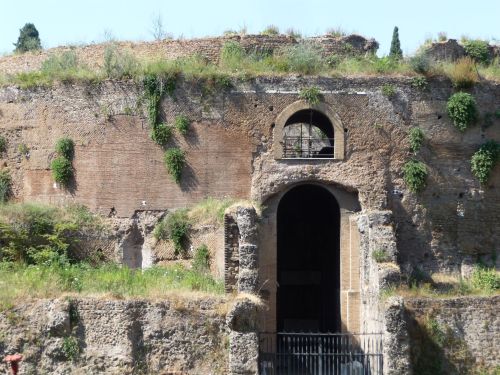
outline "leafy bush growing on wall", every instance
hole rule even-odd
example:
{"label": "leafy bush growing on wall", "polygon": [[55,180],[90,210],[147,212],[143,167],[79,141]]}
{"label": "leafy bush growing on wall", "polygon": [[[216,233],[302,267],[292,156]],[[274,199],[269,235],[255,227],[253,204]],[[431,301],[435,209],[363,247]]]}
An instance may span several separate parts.
{"label": "leafy bush growing on wall", "polygon": [[410,130],[409,134],[410,150],[415,153],[419,151],[421,147],[424,140],[424,134],[422,130],[418,127],[414,127]]}
{"label": "leafy bush growing on wall", "polygon": [[474,153],[471,159],[471,168],[472,172],[478,179],[482,184],[486,183],[488,180],[492,171],[496,164],[500,159],[500,144],[492,140],[490,140],[481,146],[478,151]]}
{"label": "leafy bush growing on wall", "polygon": [[0,203],[4,203],[8,200],[11,190],[11,182],[12,182],[10,174],[8,170],[1,170],[0,173]]}
{"label": "leafy bush growing on wall", "polygon": [[71,161],[61,155],[52,161],[51,165],[52,173],[54,180],[64,186],[68,185],[73,177],[73,169]]}
{"label": "leafy bush growing on wall", "polygon": [[152,140],[159,145],[163,146],[168,143],[172,135],[172,127],[169,125],[162,123],[158,124],[156,124],[152,129],[150,135]]}
{"label": "leafy bush growing on wall", "polygon": [[2,153],[6,151],[7,147],[7,140],[4,138],[6,137],[0,136],[0,153]]}
{"label": "leafy bush growing on wall", "polygon": [[74,141],[69,138],[65,137],[58,140],[55,147],[56,151],[59,155],[64,157],[69,160],[72,160],[74,156]]}
{"label": "leafy bush growing on wall", "polygon": [[425,164],[419,161],[412,159],[406,163],[403,167],[403,177],[405,182],[411,191],[417,193],[421,191],[425,188],[427,176],[428,173]]}
{"label": "leafy bush growing on wall", "polygon": [[153,234],[156,239],[161,240],[172,240],[175,250],[176,255],[183,251],[188,232],[190,227],[190,223],[187,214],[187,210],[177,210],[169,214],[156,225]]}
{"label": "leafy bush growing on wall", "polygon": [[70,182],[73,177],[73,168],[71,160],[74,156],[74,143],[72,139],[66,137],[58,140],[55,147],[56,151],[59,156],[53,160],[51,164],[52,174],[55,181],[66,187],[68,186]]}
{"label": "leafy bush growing on wall", "polygon": [[200,272],[205,272],[209,271],[210,265],[210,253],[208,248],[207,245],[203,244],[201,246],[196,249],[193,257],[192,264],[192,268],[197,271]]}
{"label": "leafy bush growing on wall", "polygon": [[425,53],[421,53],[416,55],[409,59],[409,63],[411,68],[416,72],[422,74],[428,74],[432,67],[432,64],[430,59]]}
{"label": "leafy bush growing on wall", "polygon": [[388,262],[389,260],[389,256],[386,251],[387,250],[381,249],[377,249],[372,252],[372,258],[376,261],[374,262],[381,263]]}
{"label": "leafy bush growing on wall", "polygon": [[452,95],[449,99],[447,103],[447,111],[449,116],[453,122],[457,129],[463,132],[475,121],[477,117],[477,113],[476,102],[473,96],[470,94],[462,92],[459,92]]}
{"label": "leafy bush growing on wall", "polygon": [[68,336],[63,339],[62,348],[61,347],[62,352],[67,360],[71,360],[72,361],[76,359],[80,352],[80,347],[78,342],[76,338],[72,336]]}
{"label": "leafy bush growing on wall", "polygon": [[171,148],[166,151],[164,155],[164,162],[166,166],[168,172],[172,177],[176,183],[180,183],[182,171],[185,163],[185,154],[181,149],[177,148]]}
{"label": "leafy bush growing on wall", "polygon": [[421,76],[416,76],[411,79],[411,85],[412,87],[422,91],[426,89],[428,85],[427,79],[425,77]]}
{"label": "leafy bush growing on wall", "polygon": [[299,93],[299,98],[300,98],[306,101],[309,105],[314,106],[319,104],[321,99],[321,95],[319,87],[313,86],[308,88],[303,88]]}
{"label": "leafy bush growing on wall", "polygon": [[479,63],[487,64],[490,60],[490,56],[488,46],[488,42],[481,40],[468,40],[463,44],[466,54]]}
{"label": "leafy bush growing on wall", "polygon": [[396,90],[394,86],[390,84],[384,84],[381,90],[383,95],[390,99],[391,98],[395,97],[396,93]]}
{"label": "leafy bush growing on wall", "polygon": [[175,117],[175,127],[181,134],[186,135],[189,129],[190,121],[188,117],[184,115],[180,115]]}

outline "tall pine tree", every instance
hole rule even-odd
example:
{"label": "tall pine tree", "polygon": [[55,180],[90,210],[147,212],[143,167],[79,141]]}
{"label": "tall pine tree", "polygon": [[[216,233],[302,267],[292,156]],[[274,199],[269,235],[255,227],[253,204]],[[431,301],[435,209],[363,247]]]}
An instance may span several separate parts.
{"label": "tall pine tree", "polygon": [[20,34],[17,43],[14,43],[15,47],[15,52],[22,53],[32,50],[37,50],[41,49],[41,44],[38,31],[35,26],[31,23],[26,23],[22,29],[20,29]]}
{"label": "tall pine tree", "polygon": [[394,29],[392,37],[391,46],[389,56],[391,58],[397,59],[401,59],[403,55],[401,49],[399,37],[398,28],[399,27],[395,26]]}

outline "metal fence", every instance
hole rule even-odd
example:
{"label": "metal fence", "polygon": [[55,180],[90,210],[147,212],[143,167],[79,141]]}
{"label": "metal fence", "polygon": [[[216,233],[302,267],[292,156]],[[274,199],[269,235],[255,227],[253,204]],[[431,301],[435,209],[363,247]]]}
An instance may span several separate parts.
{"label": "metal fence", "polygon": [[382,375],[383,367],[382,340],[382,334],[318,333],[260,333],[260,342],[259,365],[260,375]]}
{"label": "metal fence", "polygon": [[283,158],[334,158],[334,150],[333,146],[334,142],[334,138],[324,138],[305,136],[285,136],[283,142]]}

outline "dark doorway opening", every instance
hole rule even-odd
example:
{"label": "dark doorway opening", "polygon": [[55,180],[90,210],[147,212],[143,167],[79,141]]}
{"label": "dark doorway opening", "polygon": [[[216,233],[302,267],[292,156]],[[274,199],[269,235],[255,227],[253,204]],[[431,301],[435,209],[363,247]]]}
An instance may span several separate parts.
{"label": "dark doorway opening", "polygon": [[338,204],[333,195],[323,187],[308,184],[295,187],[286,193],[279,203],[277,217],[277,276],[278,280],[277,303],[277,332],[341,332],[340,307],[340,212]]}

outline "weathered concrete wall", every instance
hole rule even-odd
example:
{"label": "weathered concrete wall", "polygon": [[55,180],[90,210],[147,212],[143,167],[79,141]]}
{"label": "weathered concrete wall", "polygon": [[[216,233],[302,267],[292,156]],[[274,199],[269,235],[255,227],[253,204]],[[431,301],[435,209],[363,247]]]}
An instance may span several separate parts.
{"label": "weathered concrete wall", "polygon": [[[187,152],[187,162],[180,187],[173,182],[163,166],[161,149],[150,140],[147,122],[142,110],[135,109],[142,92],[141,87],[130,82],[107,82],[94,86],[62,85],[51,89],[21,90],[11,87],[0,90],[0,133],[8,139],[8,149],[1,159],[13,176],[15,196],[19,199],[31,199],[53,203],[80,202],[97,211],[122,217],[132,217],[136,211],[160,211],[190,205],[207,196],[252,199],[260,203],[296,183],[311,181],[333,185],[358,194],[361,211],[389,210],[393,212],[397,243],[397,259],[400,264],[418,266],[425,270],[441,270],[458,271],[481,256],[487,262],[499,248],[500,234],[496,229],[500,224],[500,167],[496,167],[488,184],[481,187],[470,171],[470,156],[487,139],[500,140],[500,121],[495,119],[490,127],[481,122],[463,134],[456,130],[446,115],[446,101],[453,91],[448,80],[432,80],[428,91],[422,92],[411,87],[409,78],[289,78],[261,78],[252,82],[239,84],[228,92],[205,96],[198,85],[180,82],[175,92],[175,99],[165,98],[162,104],[162,117],[170,123],[177,114],[184,114],[194,121],[187,137],[176,135],[174,142]],[[323,102],[337,115],[344,130],[345,156],[344,160],[275,160],[273,147],[279,140],[274,138],[273,125],[282,110],[297,100],[301,88],[317,85],[323,93]],[[428,187],[419,196],[409,192],[402,181],[402,166],[411,156],[406,135],[412,126],[419,126],[425,131],[426,141],[420,154],[429,169]],[[76,143],[76,186],[71,192],[54,187],[49,168],[56,140],[63,135],[72,137]],[[482,114],[495,111],[500,101],[500,87],[492,83],[481,83],[472,90]],[[391,100],[380,94],[383,84],[393,84],[398,95]],[[17,149],[22,142],[30,148],[29,158],[23,157]],[[463,216],[456,211],[463,208]]]}
{"label": "weathered concrete wall", "polygon": [[[181,297],[171,297],[162,302],[105,300],[93,299],[53,300],[43,300],[21,304],[14,308],[0,313],[0,357],[20,351],[24,357],[20,374],[143,374],[228,374],[228,355],[227,346],[230,332],[225,323],[225,299],[220,297],[185,299]],[[63,349],[64,345],[69,340],[76,340],[79,352],[74,359],[67,358]]]}
{"label": "weathered concrete wall", "polygon": [[412,364],[415,375],[426,369],[433,369],[435,374],[467,374],[481,368],[492,372],[500,367],[500,314],[500,296],[492,297],[461,297],[442,299],[405,299],[404,304],[408,312],[408,325],[412,357]]}
{"label": "weathered concrete wall", "polygon": [[[40,69],[43,62],[52,54],[58,54],[68,51],[74,51],[81,63],[93,69],[102,67],[104,63],[104,55],[107,47],[115,45],[119,50],[127,52],[141,60],[170,59],[195,55],[199,55],[214,63],[218,62],[222,46],[228,41],[238,41],[247,52],[260,52],[269,53],[284,47],[291,46],[299,42],[295,38],[284,35],[269,36],[261,35],[236,35],[234,36],[205,38],[188,40],[165,40],[149,42],[122,42],[98,44],[81,47],[58,47],[43,51],[0,57],[0,72],[6,74],[12,74]],[[340,55],[363,55],[369,53],[375,53],[379,45],[374,39],[367,39],[358,35],[351,35],[343,37],[332,37],[326,36],[310,38],[304,40],[321,48],[326,56],[333,53]]]}

